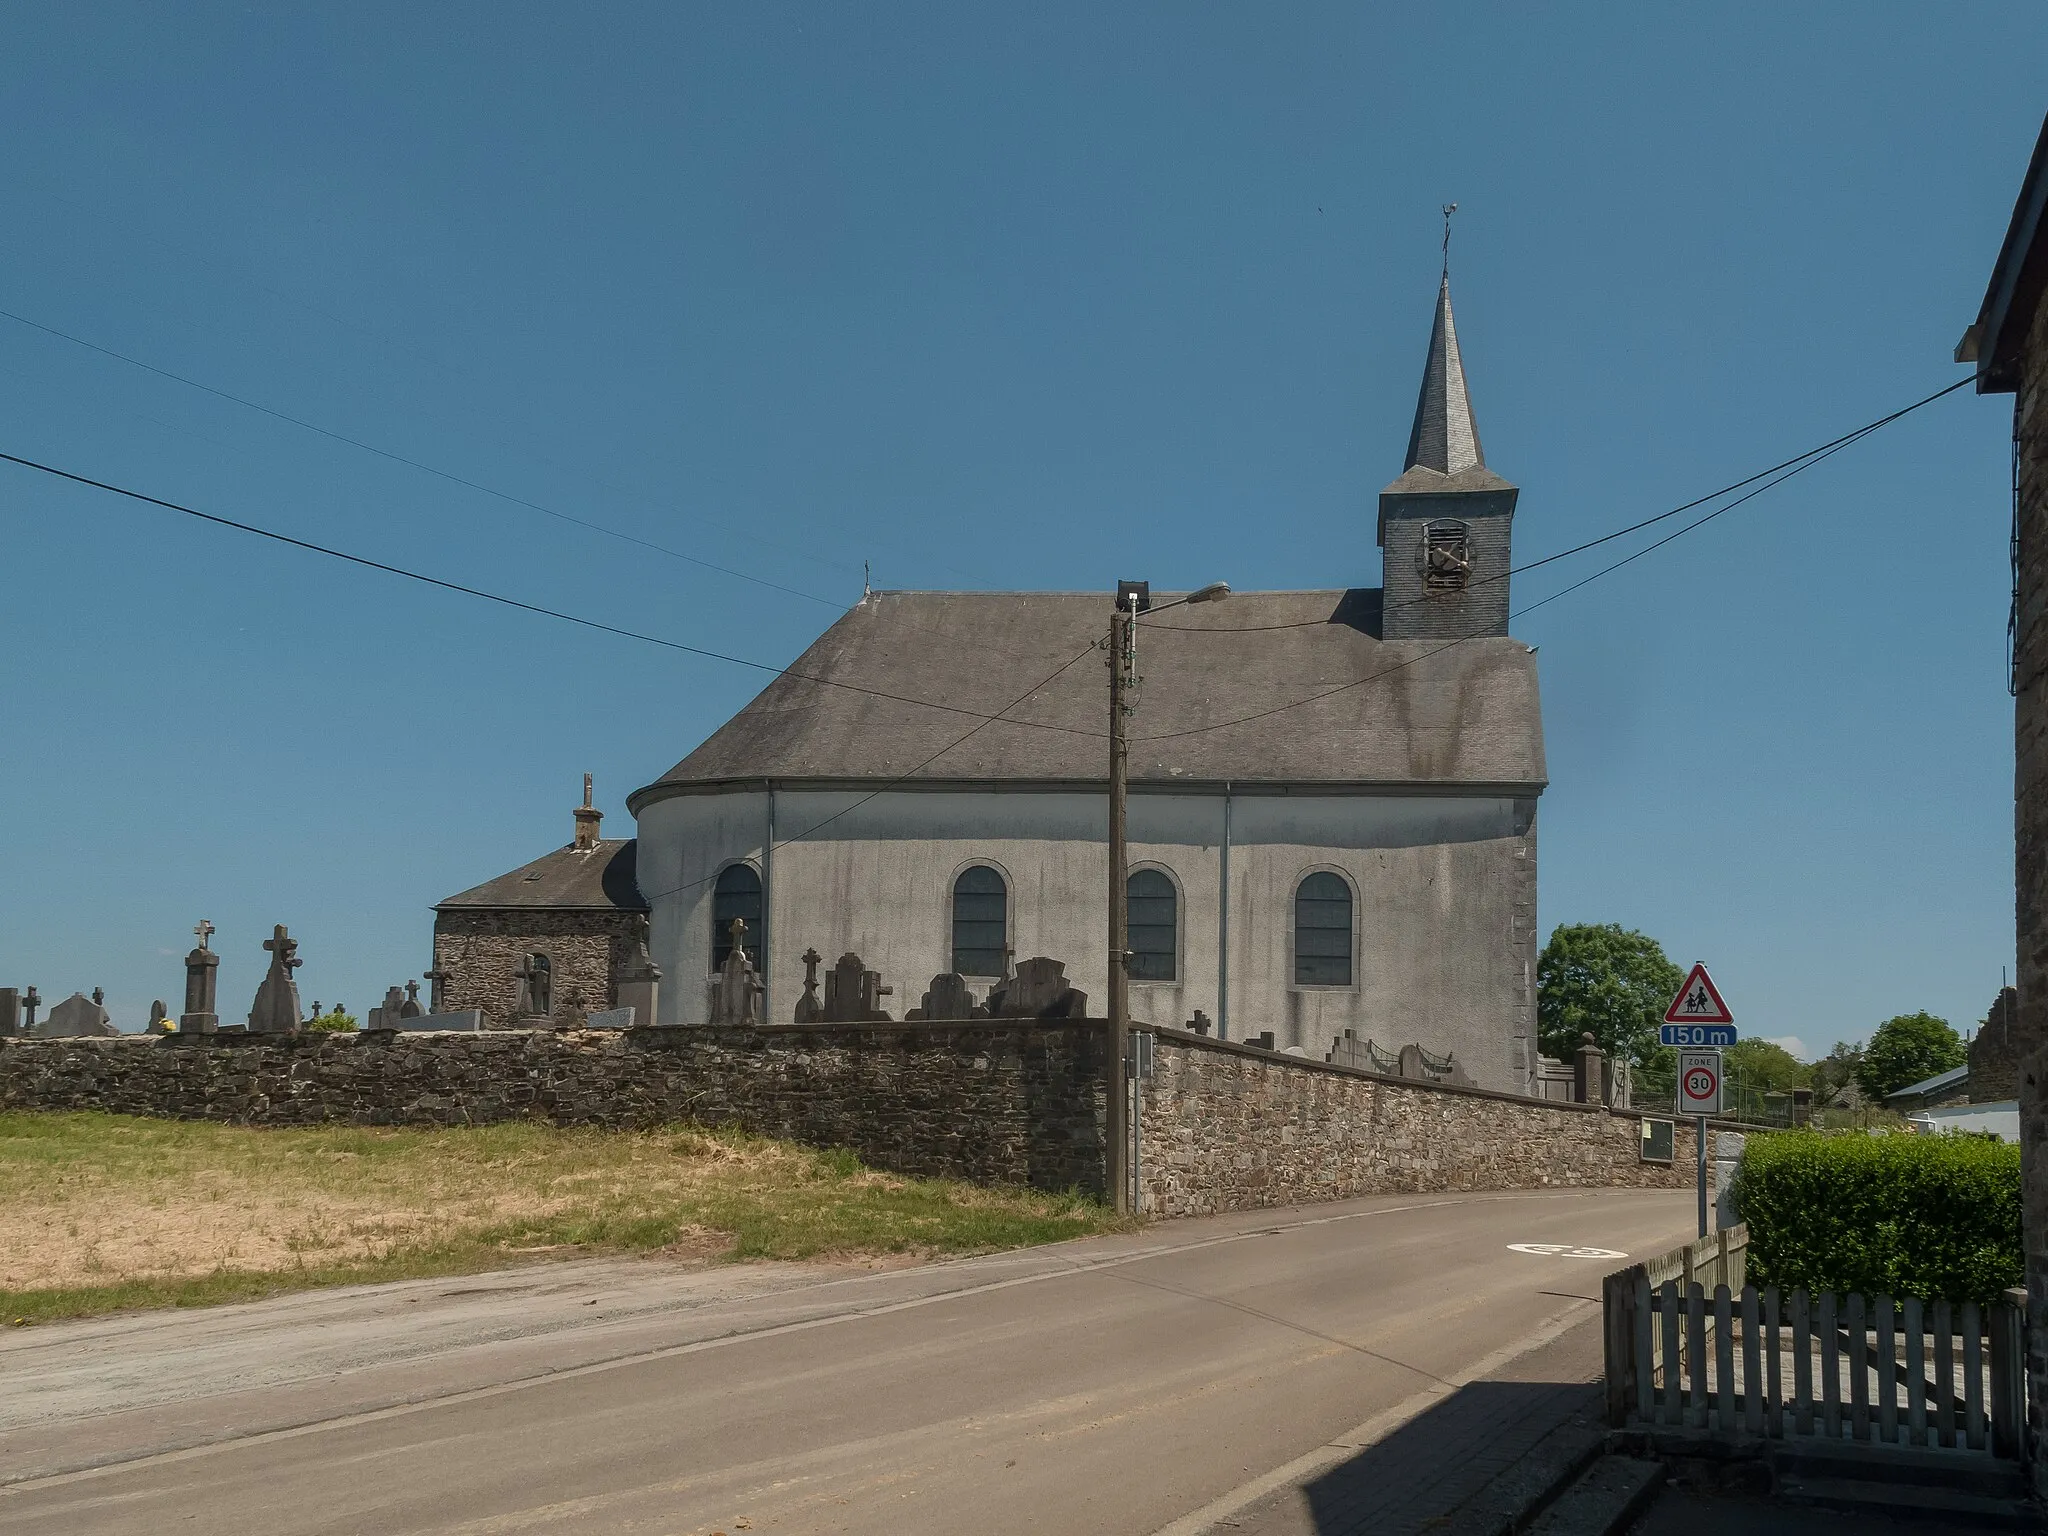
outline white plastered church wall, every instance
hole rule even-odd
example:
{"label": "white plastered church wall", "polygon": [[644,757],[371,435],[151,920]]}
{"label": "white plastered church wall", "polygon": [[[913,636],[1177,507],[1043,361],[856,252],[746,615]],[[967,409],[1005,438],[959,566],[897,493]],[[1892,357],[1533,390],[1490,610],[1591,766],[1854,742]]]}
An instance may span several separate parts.
{"label": "white plastered church wall", "polygon": [[[1518,865],[1533,858],[1533,802],[1500,795],[1238,794],[1231,805],[1230,1034],[1234,1039],[1271,1029],[1278,1043],[1320,1057],[1346,1028],[1392,1049],[1411,1041],[1453,1052],[1482,1087],[1525,1087],[1533,939],[1515,923]],[[713,878],[735,858],[767,866],[767,1017],[787,1023],[802,990],[804,949],[815,948],[827,965],[852,950],[894,990],[886,1006],[897,1018],[918,1005],[933,975],[951,968],[951,886],[963,867],[984,862],[1003,872],[1008,890],[1008,938],[1018,960],[1042,954],[1062,961],[1097,1013],[1106,1002],[1106,805],[1099,791],[970,789],[863,791],[775,790],[775,849],[763,860],[770,798],[764,789],[671,794],[643,806],[639,819],[641,885],[652,906],[652,946],[664,973],[664,1023],[707,1021]],[[1222,793],[1137,793],[1130,799],[1130,866],[1164,868],[1177,885],[1178,980],[1131,986],[1134,1020],[1179,1025],[1199,1010],[1218,1020],[1219,897],[1224,805]],[[1313,869],[1338,871],[1354,891],[1352,985],[1298,988],[1293,982],[1294,891]]]}

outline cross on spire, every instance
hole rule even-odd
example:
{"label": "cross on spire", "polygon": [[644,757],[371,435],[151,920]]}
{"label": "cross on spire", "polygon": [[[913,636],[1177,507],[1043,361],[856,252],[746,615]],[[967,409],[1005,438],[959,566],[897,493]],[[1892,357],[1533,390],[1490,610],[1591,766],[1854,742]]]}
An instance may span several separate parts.
{"label": "cross on spire", "polygon": [[1448,273],[1448,250],[1450,239],[1452,218],[1458,207],[1456,201],[1442,206],[1444,225],[1442,243],[1442,275],[1447,281]]}

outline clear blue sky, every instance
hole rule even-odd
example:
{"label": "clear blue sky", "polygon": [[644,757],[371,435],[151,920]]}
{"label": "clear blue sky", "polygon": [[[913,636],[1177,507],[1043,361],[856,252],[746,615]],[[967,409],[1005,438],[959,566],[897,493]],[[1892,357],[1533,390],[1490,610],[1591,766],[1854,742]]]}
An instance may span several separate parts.
{"label": "clear blue sky", "polygon": [[[880,587],[1109,588],[1118,576],[1256,588],[1376,584],[1375,492],[1399,471],[1437,281],[1438,204],[1459,201],[1454,291],[1488,461],[1522,486],[1516,554],[1536,557],[1733,480],[1941,386],[1980,296],[2043,110],[2048,11],[2037,4],[1615,6],[961,6],[17,6],[0,57],[0,307],[453,473],[828,600],[813,602],[589,533],[0,320],[0,448],[352,550],[688,642],[786,663],[860,590],[864,559]],[[0,982],[105,991],[120,1026],[179,996],[192,923],[218,923],[223,1015],[244,1015],[276,920],[303,938],[302,993],[362,1010],[429,963],[430,903],[564,842],[583,770],[619,834],[627,791],[658,776],[759,688],[761,675],[484,606],[0,466]],[[2009,401],[1963,393],[1516,626],[1540,651],[1552,785],[1542,804],[1541,923],[1620,920],[1712,966],[1747,1029],[1820,1048],[1916,1007],[1975,1021],[2012,958],[2011,710],[2004,686]],[[1592,568],[1586,557],[1518,581],[1521,604]]]}

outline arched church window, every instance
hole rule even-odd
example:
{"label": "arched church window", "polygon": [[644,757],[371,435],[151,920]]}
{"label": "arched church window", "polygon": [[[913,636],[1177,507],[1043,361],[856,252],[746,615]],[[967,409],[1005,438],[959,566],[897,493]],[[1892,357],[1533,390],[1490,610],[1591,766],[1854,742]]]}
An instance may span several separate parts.
{"label": "arched church window", "polygon": [[952,901],[952,970],[963,976],[1000,976],[1004,973],[1007,942],[1007,887],[1002,875],[992,867],[977,864],[962,871],[954,882]]}
{"label": "arched church window", "polygon": [[1422,570],[1424,590],[1430,592],[1463,591],[1470,578],[1469,524],[1459,519],[1437,519],[1426,524],[1423,531]]}
{"label": "arched church window", "polygon": [[1297,887],[1295,903],[1294,981],[1296,985],[1345,986],[1352,984],[1352,893],[1349,885],[1339,874],[1319,870],[1306,876]]}
{"label": "arched church window", "polygon": [[1177,979],[1177,891],[1170,877],[1158,869],[1140,869],[1129,876],[1127,887],[1129,978],[1134,981],[1173,981]]}
{"label": "arched church window", "polygon": [[747,863],[736,863],[721,871],[714,886],[712,914],[712,967],[715,971],[724,965],[732,950],[731,924],[736,917],[746,923],[746,954],[757,970],[761,967],[763,902],[761,878],[757,870]]}

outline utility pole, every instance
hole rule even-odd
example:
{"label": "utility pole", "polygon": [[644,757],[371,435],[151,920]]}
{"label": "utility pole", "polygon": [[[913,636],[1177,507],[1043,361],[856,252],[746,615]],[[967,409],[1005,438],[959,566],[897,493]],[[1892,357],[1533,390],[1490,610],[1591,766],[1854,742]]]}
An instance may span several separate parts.
{"label": "utility pole", "polygon": [[1120,596],[1111,626],[1108,823],[1109,852],[1108,1007],[1111,1046],[1107,1112],[1107,1176],[1115,1212],[1127,1214],[1130,1208],[1128,1042],[1128,907],[1126,818],[1128,755],[1126,731],[1127,695],[1134,659],[1136,597],[1128,613]]}

